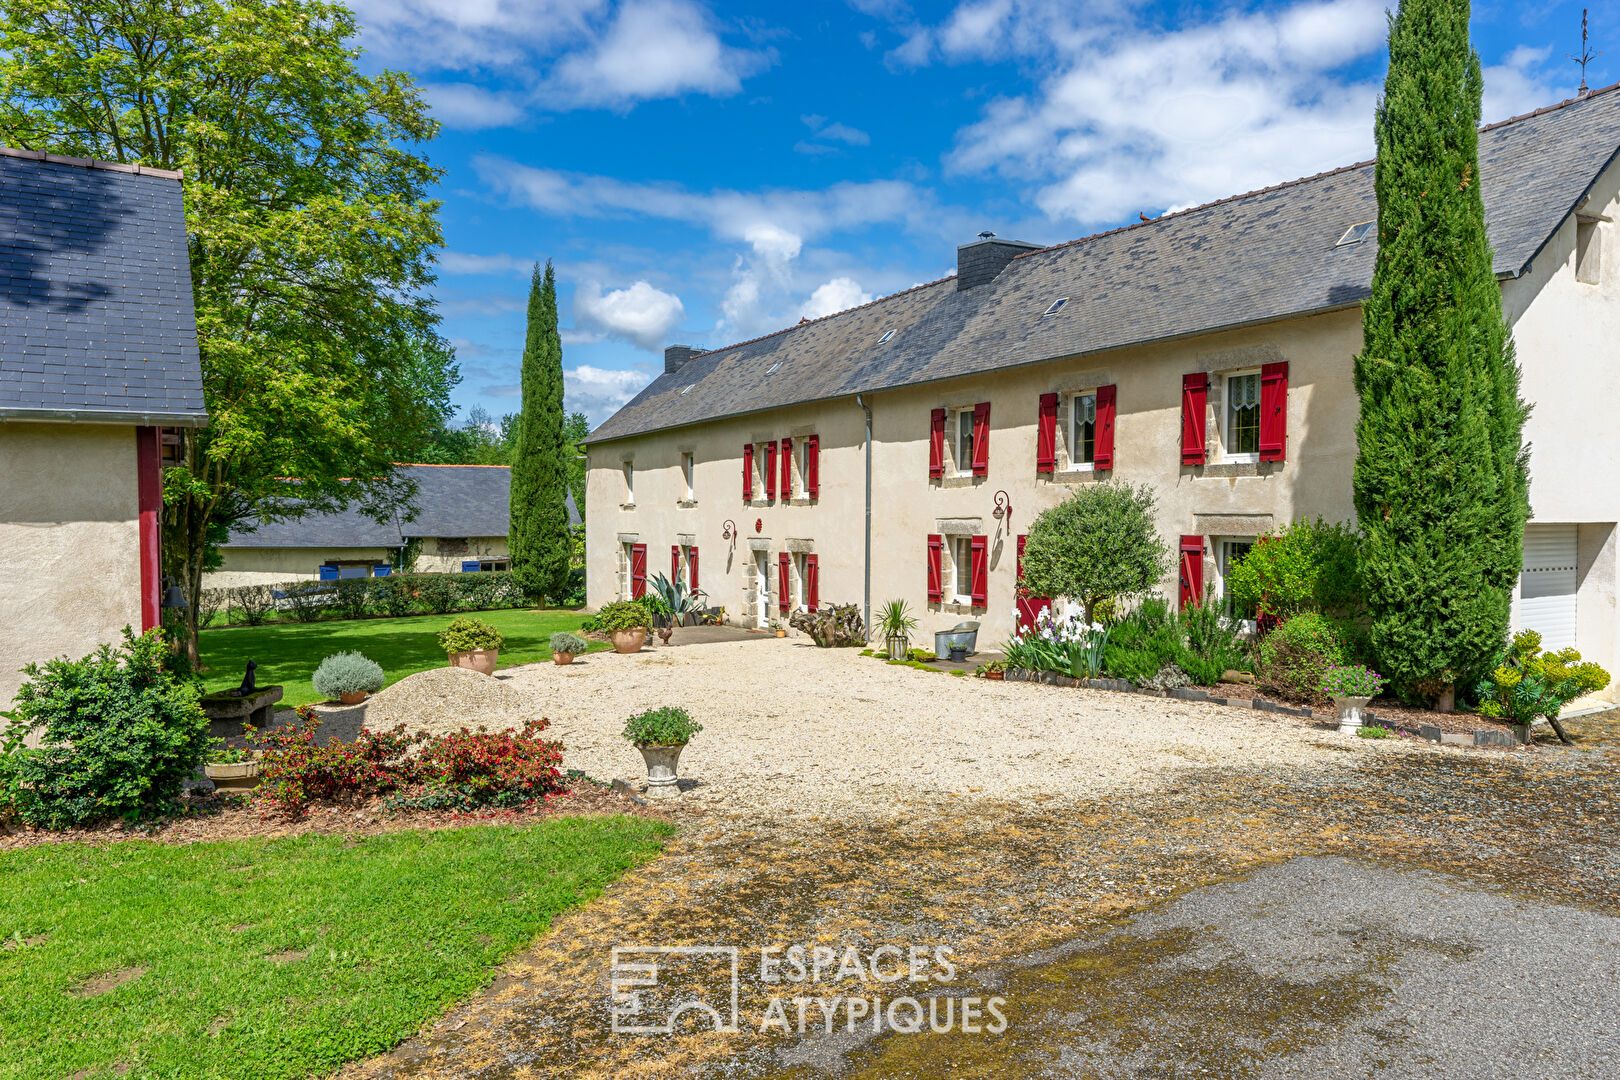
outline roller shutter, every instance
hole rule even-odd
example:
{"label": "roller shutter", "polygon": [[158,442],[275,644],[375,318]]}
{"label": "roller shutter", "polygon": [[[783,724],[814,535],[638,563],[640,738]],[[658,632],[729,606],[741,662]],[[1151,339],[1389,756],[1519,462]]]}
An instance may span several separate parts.
{"label": "roller shutter", "polygon": [[1541,634],[1543,648],[1553,652],[1576,644],[1577,525],[1543,525],[1531,524],[1526,526],[1524,537],[1524,561],[1520,584],[1520,629],[1533,630]]}

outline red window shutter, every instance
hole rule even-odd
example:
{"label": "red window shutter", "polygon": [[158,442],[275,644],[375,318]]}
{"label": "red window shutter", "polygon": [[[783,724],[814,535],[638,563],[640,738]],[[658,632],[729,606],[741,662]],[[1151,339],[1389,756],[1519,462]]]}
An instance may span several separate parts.
{"label": "red window shutter", "polygon": [[1180,607],[1184,610],[1200,606],[1203,596],[1203,579],[1204,565],[1203,560],[1204,538],[1199,535],[1181,535],[1180,540]]}
{"label": "red window shutter", "polygon": [[814,554],[807,554],[805,558],[805,572],[806,578],[805,587],[806,603],[809,611],[814,612],[818,610],[819,594],[819,577],[818,556]]}
{"label": "red window shutter", "polygon": [[944,472],[944,442],[946,418],[946,409],[936,408],[931,412],[929,474],[932,479],[942,477]]}
{"label": "red window shutter", "polygon": [[809,498],[817,498],[819,494],[819,434],[812,434],[808,436],[806,447],[805,483],[806,493]]}
{"label": "red window shutter", "polygon": [[680,565],[680,549],[679,545],[672,545],[672,566],[670,574],[670,580],[672,584],[678,581]]}
{"label": "red window shutter", "polygon": [[1203,372],[1184,374],[1182,402],[1182,464],[1204,464],[1206,459],[1206,425],[1208,382],[1208,374]]}
{"label": "red window shutter", "polygon": [[745,502],[752,500],[753,486],[753,463],[754,445],[750,443],[744,445],[743,454],[743,473],[742,477],[743,489],[743,498]]}
{"label": "red window shutter", "polygon": [[1284,461],[1286,448],[1288,361],[1263,364],[1261,376],[1259,459],[1263,461]]}
{"label": "red window shutter", "polygon": [[688,552],[689,589],[695,593],[699,587],[699,548],[693,545]]}
{"label": "red window shutter", "polygon": [[779,489],[782,499],[786,500],[791,498],[792,460],[792,438],[784,438],[781,442],[781,452]]}
{"label": "red window shutter", "polygon": [[985,606],[987,602],[988,556],[987,536],[976,535],[971,537],[970,545],[971,557],[971,598],[974,606]]}
{"label": "red window shutter", "polygon": [[1051,598],[1033,596],[1029,594],[1023,583],[1022,561],[1028,535],[1020,534],[1017,539],[1017,563],[1016,567],[1018,578],[1015,594],[1017,601],[1017,628],[1020,633],[1026,633],[1034,628],[1041,611],[1051,607]]}
{"label": "red window shutter", "polygon": [[1056,423],[1058,396],[1055,392],[1040,395],[1039,403],[1037,441],[1037,473],[1052,473],[1056,466]]}
{"label": "red window shutter", "polygon": [[1113,469],[1114,434],[1116,407],[1116,386],[1110,385],[1097,388],[1096,393],[1096,416],[1094,450],[1094,469]]}
{"label": "red window shutter", "polygon": [[779,581],[778,585],[779,601],[779,608],[782,613],[787,613],[790,608],[790,575],[791,557],[788,552],[779,553]]}
{"label": "red window shutter", "polygon": [[975,404],[973,415],[973,451],[972,474],[976,476],[987,475],[988,469],[990,402]]}
{"label": "red window shutter", "polygon": [[640,599],[645,595],[646,587],[647,563],[647,548],[645,544],[633,544],[631,551],[631,568],[632,599]]}
{"label": "red window shutter", "polygon": [[765,495],[768,500],[776,497],[776,472],[777,444],[775,440],[765,443],[765,453],[763,465],[764,485]]}
{"label": "red window shutter", "polygon": [[927,538],[927,593],[929,602],[941,602],[943,597],[942,582],[942,561],[943,537],[939,534],[930,534]]}

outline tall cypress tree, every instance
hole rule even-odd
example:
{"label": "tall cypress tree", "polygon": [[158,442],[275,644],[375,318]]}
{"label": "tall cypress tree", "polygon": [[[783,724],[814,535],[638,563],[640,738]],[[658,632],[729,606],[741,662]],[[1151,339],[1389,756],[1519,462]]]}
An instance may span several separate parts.
{"label": "tall cypress tree", "polygon": [[533,600],[559,600],[568,593],[571,541],[566,505],[569,447],[564,436],[563,375],[553,266],[548,259],[543,275],[537,264],[532,272],[521,376],[522,404],[511,472],[509,545],[514,573],[525,594]]}
{"label": "tall cypress tree", "polygon": [[1477,159],[1482,67],[1469,42],[1469,0],[1404,0],[1389,24],[1390,67],[1375,123],[1379,247],[1370,297],[1364,308],[1364,348],[1355,363],[1355,386],[1360,398],[1353,494],[1365,541],[1360,565],[1372,618],[1371,637],[1378,661],[1397,689],[1408,698],[1435,698],[1485,672],[1502,647],[1509,624],[1511,589],[1521,569],[1523,530],[1528,513],[1528,454],[1521,437],[1527,409],[1518,397],[1519,375],[1486,233]]}

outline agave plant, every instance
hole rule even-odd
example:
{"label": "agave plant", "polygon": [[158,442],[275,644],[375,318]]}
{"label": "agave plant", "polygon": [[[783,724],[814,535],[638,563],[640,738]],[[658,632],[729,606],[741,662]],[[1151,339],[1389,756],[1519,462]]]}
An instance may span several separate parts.
{"label": "agave plant", "polygon": [[671,626],[680,624],[687,616],[695,616],[707,607],[707,595],[704,591],[689,589],[685,582],[678,578],[673,581],[660,572],[655,574],[648,580],[648,593],[656,602],[660,614],[670,616]]}

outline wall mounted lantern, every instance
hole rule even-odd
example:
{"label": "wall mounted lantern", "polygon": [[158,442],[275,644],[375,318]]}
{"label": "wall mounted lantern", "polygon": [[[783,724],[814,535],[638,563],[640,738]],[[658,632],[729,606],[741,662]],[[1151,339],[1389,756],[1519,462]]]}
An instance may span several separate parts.
{"label": "wall mounted lantern", "polygon": [[730,541],[737,532],[737,528],[734,522],[730,519],[726,519],[723,524],[723,531],[722,536],[723,540]]}
{"label": "wall mounted lantern", "polygon": [[1000,490],[994,496],[995,504],[992,516],[999,522],[1005,518],[1009,526],[1013,507],[1009,497],[1004,490]]}

